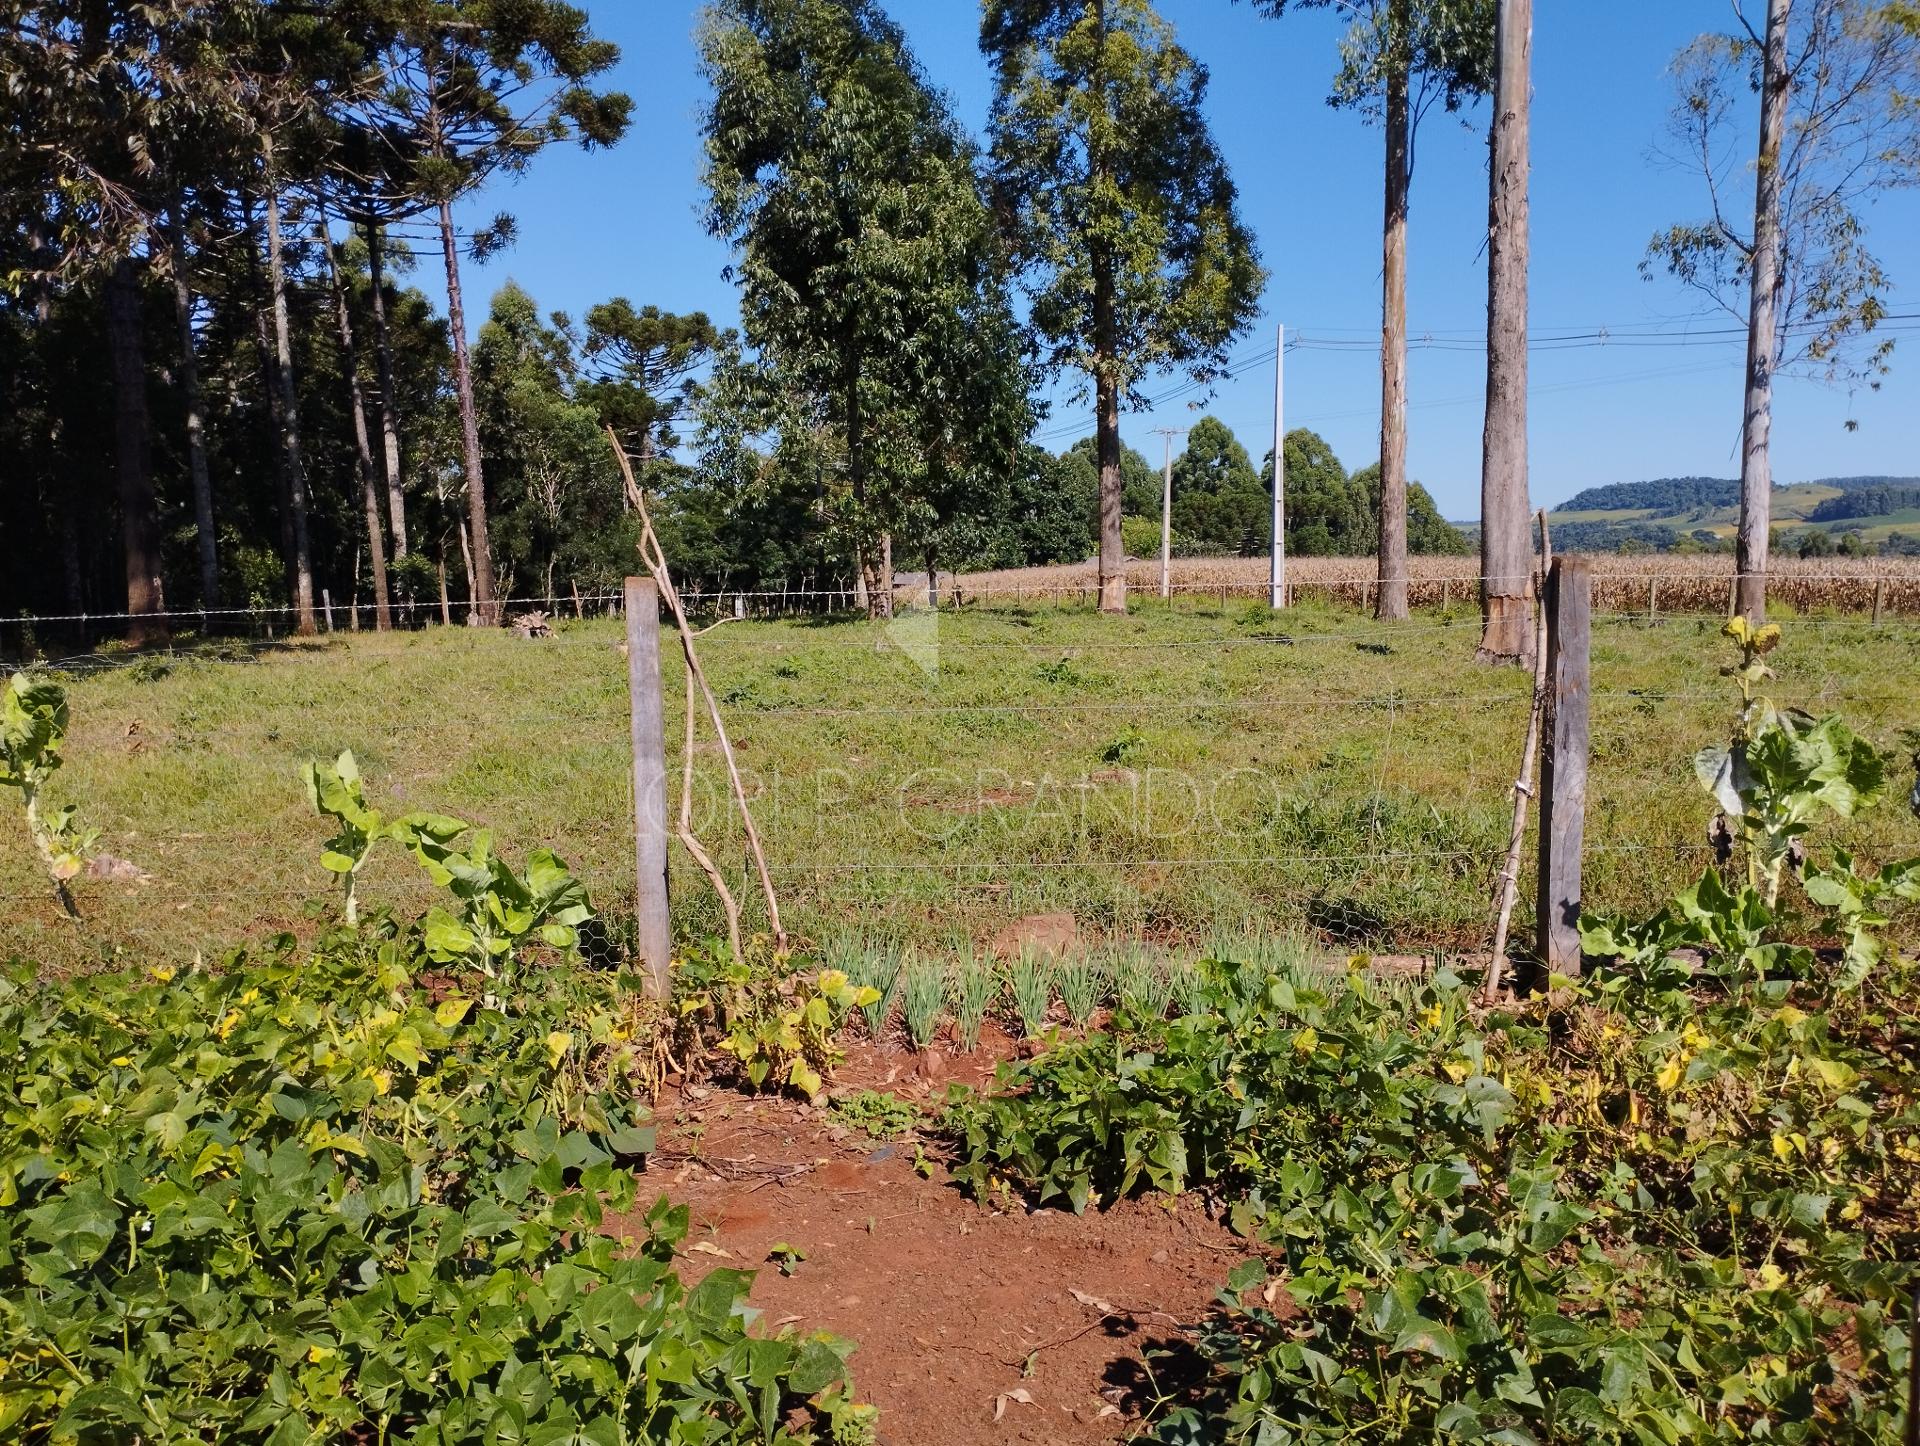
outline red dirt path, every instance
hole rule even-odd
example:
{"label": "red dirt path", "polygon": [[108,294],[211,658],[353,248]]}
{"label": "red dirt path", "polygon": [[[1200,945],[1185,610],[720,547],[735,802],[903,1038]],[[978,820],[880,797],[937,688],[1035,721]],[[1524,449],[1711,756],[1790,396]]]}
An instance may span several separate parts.
{"label": "red dirt path", "polygon": [[[1168,1205],[1138,1200],[1078,1218],[1063,1210],[983,1209],[934,1168],[931,1180],[916,1173],[912,1140],[886,1145],[840,1127],[827,1109],[694,1088],[659,1101],[659,1152],[642,1182],[691,1207],[692,1225],[682,1274],[691,1281],[719,1264],[759,1271],[750,1296],[766,1328],[826,1329],[860,1343],[852,1362],[859,1396],[881,1407],[880,1440],[886,1446],[956,1446],[1109,1442],[1134,1436],[1159,1384],[1178,1378],[1187,1361],[1180,1330],[1201,1320],[1244,1248],[1191,1197]],[[946,1073],[973,1083],[990,1071],[995,1050],[990,1045],[945,1067],[899,1050],[860,1050],[836,1076],[836,1090],[880,1088],[914,1100],[944,1093]],[[789,1278],[767,1256],[777,1243],[805,1253]],[[609,1220],[611,1233],[638,1229],[633,1221]],[[1174,1354],[1142,1365],[1149,1348]]]}

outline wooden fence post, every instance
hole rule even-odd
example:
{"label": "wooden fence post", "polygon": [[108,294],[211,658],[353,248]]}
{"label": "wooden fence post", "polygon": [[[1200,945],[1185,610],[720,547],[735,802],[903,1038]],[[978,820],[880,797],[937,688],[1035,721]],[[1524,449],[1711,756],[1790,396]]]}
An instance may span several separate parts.
{"label": "wooden fence post", "polygon": [[652,578],[627,577],[623,588],[631,714],[632,771],[635,814],[636,885],[636,943],[651,997],[664,1000],[670,995],[671,929],[668,908],[668,810],[664,731],[664,711],[659,664],[659,592]]}
{"label": "wooden fence post", "polygon": [[1548,637],[1547,708],[1543,738],[1536,911],[1539,955],[1549,975],[1573,976],[1580,972],[1581,952],[1577,928],[1581,897],[1581,866],[1589,756],[1591,568],[1588,558],[1568,555],[1555,558],[1547,582],[1545,605]]}
{"label": "wooden fence post", "polygon": [[329,588],[322,587],[321,592],[325,625],[325,630],[329,633],[334,632],[334,620]]}
{"label": "wooden fence post", "polygon": [[1882,617],[1886,582],[1885,577],[1876,578],[1874,591],[1872,611],[1872,621],[1876,624],[1880,624]]}

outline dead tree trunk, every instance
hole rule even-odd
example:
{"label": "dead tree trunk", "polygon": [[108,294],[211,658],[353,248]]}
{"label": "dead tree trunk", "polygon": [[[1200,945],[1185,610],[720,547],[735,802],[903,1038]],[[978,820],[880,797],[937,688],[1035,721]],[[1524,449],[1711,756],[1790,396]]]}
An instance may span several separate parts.
{"label": "dead tree trunk", "polygon": [[177,201],[168,216],[168,240],[172,258],[174,300],[179,338],[179,370],[184,407],[189,466],[192,487],[202,608],[212,609],[220,606],[221,584],[213,504],[205,438],[205,406],[200,380],[193,320],[194,301],[183,221]]}
{"label": "dead tree trunk", "polygon": [[458,258],[450,201],[442,201],[439,208],[439,226],[447,284],[456,391],[461,429],[462,454],[467,493],[472,579],[470,622],[487,627],[498,623],[490,545],[490,538],[476,407],[464,317]]}
{"label": "dead tree trunk", "polygon": [[357,354],[346,292],[323,211],[315,220],[315,238],[324,253],[334,303],[344,371],[348,382],[348,401],[356,449],[356,465],[367,532],[377,631],[388,631],[392,627],[387,559],[382,532],[379,499],[366,415],[365,401],[357,367]]}
{"label": "dead tree trunk", "polygon": [[392,346],[385,309],[383,269],[384,237],[381,228],[370,218],[364,228],[370,271],[370,305],[373,322],[388,508],[396,559],[407,556],[409,550],[402,474],[401,451],[394,386]]}
{"label": "dead tree trunk", "polygon": [[1406,283],[1408,201],[1410,181],[1410,115],[1407,66],[1401,53],[1409,23],[1408,0],[1394,0],[1390,21],[1392,54],[1386,84],[1384,124],[1386,141],[1383,234],[1380,459],[1377,618],[1394,622],[1408,618],[1406,480],[1407,398]]}
{"label": "dead tree trunk", "polygon": [[1781,150],[1791,83],[1787,52],[1790,0],[1768,0],[1762,79],[1762,100],[1758,154],[1741,452],[1741,513],[1737,537],[1737,610],[1755,624],[1764,620],[1770,537],[1770,443],[1772,383],[1776,349],[1776,313],[1782,281],[1780,262],[1781,195]]}
{"label": "dead tree trunk", "polygon": [[1498,664],[1530,661],[1534,643],[1527,616],[1532,577],[1528,530],[1527,384],[1531,0],[1499,0],[1491,148],[1489,223],[1488,357],[1483,442],[1481,581],[1483,633],[1477,657]]}
{"label": "dead tree trunk", "polygon": [[160,521],[151,468],[151,451],[139,279],[133,259],[122,256],[116,263],[106,282],[107,326],[114,394],[116,481],[121,517],[128,619],[127,640],[134,645],[166,640],[170,632],[165,613]]}

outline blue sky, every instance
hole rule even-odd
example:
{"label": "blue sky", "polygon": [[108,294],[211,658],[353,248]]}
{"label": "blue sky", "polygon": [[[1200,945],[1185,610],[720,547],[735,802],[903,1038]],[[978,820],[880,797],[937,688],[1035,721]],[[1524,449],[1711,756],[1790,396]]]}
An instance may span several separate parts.
{"label": "blue sky", "polygon": [[[1633,330],[1730,325],[1670,280],[1642,281],[1636,267],[1655,228],[1699,213],[1698,181],[1654,159],[1670,93],[1665,65],[1696,32],[1726,24],[1726,0],[1542,0],[1535,20],[1532,312],[1534,331],[1610,329],[1611,344],[1533,355],[1531,447],[1534,498],[1551,504],[1590,484],[1672,475],[1736,475],[1742,352],[1737,338],[1679,346],[1631,345]],[[1325,104],[1341,23],[1323,11],[1271,21],[1226,0],[1163,0],[1161,10],[1212,75],[1208,116],[1240,187],[1243,209],[1271,273],[1260,320],[1235,353],[1270,351],[1276,321],[1294,337],[1349,343],[1336,351],[1307,346],[1286,357],[1287,424],[1321,431],[1351,469],[1377,456],[1381,135],[1374,126]],[[597,31],[623,49],[615,82],[636,101],[630,136],[610,152],[548,151],[523,178],[489,187],[462,207],[463,226],[508,209],[519,219],[519,242],[501,258],[465,271],[471,325],[485,319],[485,297],[510,277],[546,308],[578,313],[611,295],[735,321],[736,293],[722,275],[729,254],[702,226],[697,118],[704,94],[692,39],[699,6],[680,0],[585,0]],[[1421,337],[1484,332],[1485,106],[1464,119],[1433,113],[1419,135],[1410,229],[1410,471],[1455,519],[1477,515],[1483,358],[1479,352],[1419,348]],[[1801,379],[1782,383],[1773,441],[1777,481],[1856,473],[1920,474],[1920,337],[1902,344],[1883,389],[1853,394]],[[926,70],[976,132],[987,117],[991,76],[976,46],[978,8],[971,0],[895,0],[891,6]],[[1126,440],[1158,461],[1156,426],[1188,426],[1208,409],[1231,425],[1256,459],[1271,445],[1273,380],[1269,365],[1223,383],[1201,410],[1185,398],[1123,419]],[[1894,277],[1920,289],[1920,197],[1885,197],[1868,215],[1873,244]],[[1090,428],[1090,408],[1060,385],[1040,437],[1057,451]],[[437,268],[422,266],[413,279],[437,296]],[[1895,292],[1894,311],[1920,309]]]}

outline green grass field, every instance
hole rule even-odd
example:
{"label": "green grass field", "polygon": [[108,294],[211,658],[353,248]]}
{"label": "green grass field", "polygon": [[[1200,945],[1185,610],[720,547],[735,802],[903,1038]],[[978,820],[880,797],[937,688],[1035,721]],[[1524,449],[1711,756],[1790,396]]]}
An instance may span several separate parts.
{"label": "green grass field", "polygon": [[[753,788],[789,930],[808,940],[857,931],[943,946],[1042,911],[1072,910],[1086,936],[1196,943],[1217,930],[1297,928],[1393,953],[1485,944],[1525,718],[1528,678],[1472,663],[1478,620],[1463,609],[1387,630],[1354,613],[1207,603],[1142,604],[1124,621],[1049,607],[909,615],[890,630],[859,620],[730,623],[700,642]],[[300,763],[354,749],[378,806],[445,811],[490,828],[509,856],[541,843],[555,847],[618,926],[633,892],[626,680],[616,621],[569,623],[550,641],[456,628],[382,637],[364,633],[228,656],[149,657],[70,676],[74,729],[55,793],[102,831],[101,847],[147,871],[148,881],[78,880],[81,922],[61,919],[15,817],[0,817],[0,948],[60,968],[188,955],[325,918],[329,885],[316,860],[326,831],[305,804]],[[1716,620],[1596,618],[1587,897],[1599,904],[1644,910],[1700,867],[1708,806],[1691,776],[1691,753],[1725,734],[1731,711]],[[1811,618],[1789,624],[1774,695],[1818,712],[1838,710],[1884,747],[1920,724],[1920,628]],[[718,860],[743,881],[744,847],[725,810],[725,777],[705,732],[696,753],[695,823]],[[1920,853],[1920,828],[1901,802],[1914,778],[1901,750],[1894,799],[1852,830],[1869,855]],[[362,899],[412,912],[432,893],[411,862],[391,852],[363,877]],[[718,923],[698,875],[676,845],[672,871],[680,932],[697,936]],[[678,773],[681,668],[673,645],[667,663],[670,768]]]}

